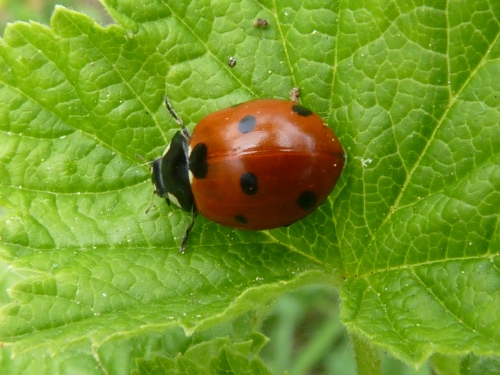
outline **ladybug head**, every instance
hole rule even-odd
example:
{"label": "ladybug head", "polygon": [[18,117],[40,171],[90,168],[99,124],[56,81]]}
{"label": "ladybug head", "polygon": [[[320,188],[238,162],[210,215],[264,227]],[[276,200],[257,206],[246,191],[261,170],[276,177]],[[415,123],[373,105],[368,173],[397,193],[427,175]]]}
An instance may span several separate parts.
{"label": "ladybug head", "polygon": [[179,130],[175,134],[170,143],[167,147],[162,157],[156,159],[151,162],[151,169],[152,181],[155,189],[154,191],[160,198],[166,198],[167,202],[172,202],[186,211],[193,212],[194,206],[194,201],[189,178],[189,150],[188,141]]}

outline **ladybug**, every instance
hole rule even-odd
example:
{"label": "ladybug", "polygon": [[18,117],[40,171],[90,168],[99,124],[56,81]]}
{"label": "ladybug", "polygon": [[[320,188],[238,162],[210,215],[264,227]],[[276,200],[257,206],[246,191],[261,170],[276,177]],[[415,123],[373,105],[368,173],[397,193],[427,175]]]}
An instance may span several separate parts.
{"label": "ladybug", "polygon": [[221,225],[248,230],[263,230],[287,226],[303,218],[317,208],[328,196],[338,180],[344,166],[345,154],[338,138],[319,116],[303,106],[291,101],[271,99],[261,99],[253,100],[212,113],[202,119],[195,127],[191,136],[165,97],[166,107],[182,129],[176,132],[163,155],[151,162],[152,181],[157,195],[193,214],[193,219],[186,231],[179,251],[184,252],[188,236],[198,213]]}

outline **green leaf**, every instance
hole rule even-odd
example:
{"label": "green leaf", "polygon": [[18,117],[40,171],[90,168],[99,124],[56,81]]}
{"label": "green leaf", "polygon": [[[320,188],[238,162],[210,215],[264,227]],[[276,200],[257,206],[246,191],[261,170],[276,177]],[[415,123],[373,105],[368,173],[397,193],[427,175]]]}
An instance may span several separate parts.
{"label": "green leaf", "polygon": [[[196,344],[189,348],[182,356],[178,355],[173,359],[158,355],[154,356],[150,361],[139,360],[137,370],[132,373],[138,374],[150,374],[154,373],[165,374],[170,373],[199,374],[224,373],[233,374],[272,374],[266,370],[261,361],[257,358],[250,360],[247,358],[252,354],[252,341],[244,342],[237,345],[233,345],[228,337],[220,337],[207,342]],[[206,366],[207,362],[209,367]]]}
{"label": "green leaf", "polygon": [[[457,357],[472,353],[470,368],[496,367],[500,349],[500,249],[499,220],[500,200],[500,3],[494,0],[475,2],[451,1],[391,2],[307,0],[259,3],[247,0],[143,1],[102,1],[117,23],[103,28],[86,16],[58,6],[48,27],[33,22],[9,24],[0,43],[0,342],[0,368],[11,373],[64,373],[77,369],[88,374],[167,371],[190,373],[246,372],[268,373],[257,354],[266,340],[256,332],[275,298],[306,284],[325,283],[338,287],[342,301],[341,319],[351,333],[371,350],[358,363],[371,359],[377,346],[416,368],[435,352]],[[339,137],[349,158],[340,181],[328,200],[311,215],[290,227],[255,233],[225,228],[200,217],[193,230],[184,256],[177,251],[190,215],[156,198],[153,209],[146,215],[152,192],[149,171],[135,155],[151,160],[160,155],[178,127],[162,104],[166,92],[176,110],[190,129],[207,113],[256,97],[286,98],[294,86],[301,87],[301,102],[323,116]],[[258,18],[268,19],[268,28],[256,28],[253,23]],[[231,56],[238,62],[233,69],[226,63]]]}
{"label": "green leaf", "polygon": [[461,375],[492,375],[500,373],[500,362],[497,356],[496,358],[489,357],[480,357],[472,355],[468,355],[461,361],[460,372]]}

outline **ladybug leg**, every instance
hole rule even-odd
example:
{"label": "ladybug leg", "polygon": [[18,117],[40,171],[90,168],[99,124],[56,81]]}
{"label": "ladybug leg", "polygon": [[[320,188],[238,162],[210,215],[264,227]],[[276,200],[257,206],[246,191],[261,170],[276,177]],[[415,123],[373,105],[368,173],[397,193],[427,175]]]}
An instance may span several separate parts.
{"label": "ladybug leg", "polygon": [[195,223],[195,220],[198,214],[196,208],[194,208],[193,211],[192,215],[192,220],[191,222],[186,229],[185,232],[180,248],[180,253],[183,254],[185,249],[189,234],[193,227]]}
{"label": "ladybug leg", "polygon": [[182,133],[185,138],[189,140],[190,139],[190,135],[188,130],[184,125],[182,120],[177,114],[171,105],[168,99],[167,95],[165,95],[164,98],[165,105],[167,109],[176,122],[180,125],[182,129]]}
{"label": "ladybug leg", "polygon": [[145,214],[148,214],[153,206],[154,202],[154,199],[156,194],[156,190],[153,190],[153,193],[151,202],[149,206],[145,211]]}

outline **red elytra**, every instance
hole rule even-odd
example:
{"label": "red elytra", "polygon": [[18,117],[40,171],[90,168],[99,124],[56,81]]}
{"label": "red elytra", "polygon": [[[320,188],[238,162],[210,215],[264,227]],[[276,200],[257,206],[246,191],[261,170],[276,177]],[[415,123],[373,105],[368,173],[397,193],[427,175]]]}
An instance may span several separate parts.
{"label": "red elytra", "polygon": [[[201,214],[212,221],[230,227],[252,230],[263,230],[290,225],[309,214],[325,200],[335,186],[344,166],[345,155],[339,140],[334,133],[317,114],[302,106],[290,101],[271,99],[257,99],[209,114],[197,124],[191,136],[185,128],[175,134],[164,155],[152,162],[152,176],[156,194],[173,201],[186,211]],[[167,107],[177,121],[183,124],[166,101]],[[191,225],[180,248],[183,251]]]}
{"label": "red elytra", "polygon": [[[344,164],[344,152],[339,141],[333,132],[318,115],[289,101],[266,99],[248,102],[210,114],[200,121],[195,128],[189,142],[191,151],[203,143],[207,151],[205,160],[209,170],[203,178],[194,178],[190,181],[197,211],[209,219],[225,226],[256,230],[269,229],[289,225],[307,215],[323,202],[336,184]],[[249,174],[255,177],[247,177],[248,190],[243,188],[242,178]]]}

